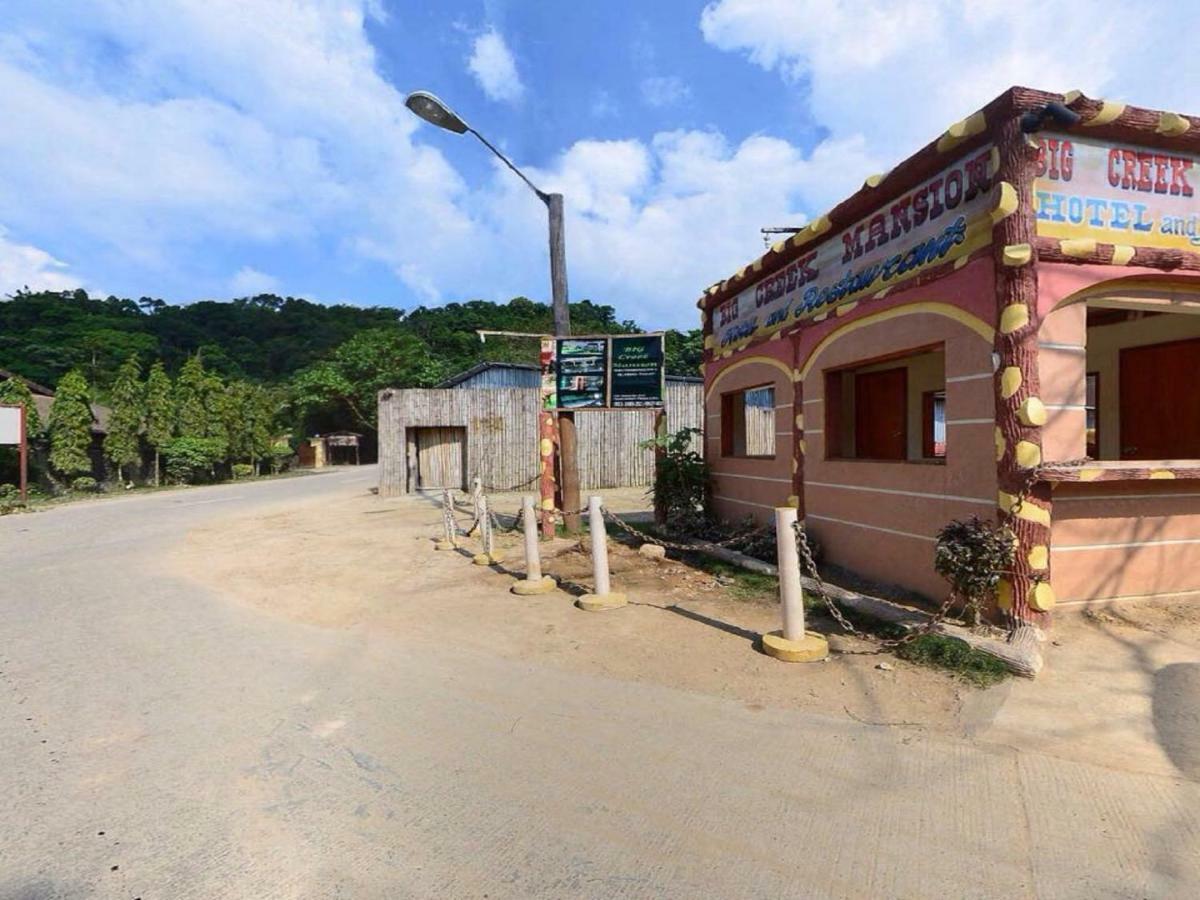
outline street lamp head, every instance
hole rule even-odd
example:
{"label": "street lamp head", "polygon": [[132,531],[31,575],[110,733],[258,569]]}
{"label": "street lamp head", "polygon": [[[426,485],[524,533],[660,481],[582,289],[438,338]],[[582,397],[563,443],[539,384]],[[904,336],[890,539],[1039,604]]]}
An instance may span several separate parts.
{"label": "street lamp head", "polygon": [[460,134],[465,133],[468,129],[467,124],[460,118],[442,101],[431,93],[424,91],[416,91],[409,94],[405,101],[405,105],[415,114],[422,119],[438,127]]}

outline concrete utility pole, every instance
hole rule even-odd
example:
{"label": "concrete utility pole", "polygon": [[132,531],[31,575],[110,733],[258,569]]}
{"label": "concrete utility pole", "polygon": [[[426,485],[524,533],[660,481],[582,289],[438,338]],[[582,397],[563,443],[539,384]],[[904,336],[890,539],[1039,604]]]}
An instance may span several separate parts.
{"label": "concrete utility pole", "polygon": [[[433,125],[458,134],[470,132],[523,181],[548,207],[552,303],[555,338],[570,336],[570,331],[563,209],[563,195],[556,193],[547,193],[539,189],[509,160],[494,146],[432,93],[417,91],[408,95],[405,104],[414,114]],[[581,529],[577,439],[573,412],[559,412],[558,420],[560,479],[560,500],[567,530],[577,534]],[[545,522],[552,522],[552,518],[544,509]],[[543,497],[547,497],[549,489],[544,485]],[[553,534],[551,523],[548,530]]]}

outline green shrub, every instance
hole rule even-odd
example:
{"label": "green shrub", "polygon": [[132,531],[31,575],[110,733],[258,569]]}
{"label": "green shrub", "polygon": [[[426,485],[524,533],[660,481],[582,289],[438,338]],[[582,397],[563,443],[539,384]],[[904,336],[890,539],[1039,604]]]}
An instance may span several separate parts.
{"label": "green shrub", "polygon": [[232,465],[232,476],[236,479],[251,477],[256,474],[256,467],[251,464],[240,463]]}
{"label": "green shrub", "polygon": [[935,553],[935,570],[949,582],[953,593],[968,605],[974,625],[979,623],[982,601],[994,595],[999,578],[1011,567],[1014,551],[1013,535],[1008,530],[974,517],[965,521],[955,520],[943,527],[938,535]]}
{"label": "green shrub", "polygon": [[701,534],[707,525],[710,489],[710,471],[707,463],[693,447],[697,437],[702,437],[702,431],[694,428],[686,428],[671,434],[663,434],[642,443],[641,447],[655,449],[657,462],[653,494],[656,521],[661,522],[668,532],[679,534]]}
{"label": "green shrub", "polygon": [[71,480],[71,490],[78,492],[96,492],[99,486],[97,480],[90,476],[81,476]]}
{"label": "green shrub", "polygon": [[986,687],[1004,680],[1009,674],[1006,665],[1000,660],[970,646],[963,641],[943,635],[925,634],[897,648],[896,655],[911,662],[951,670],[960,677],[980,687]]}
{"label": "green shrub", "polygon": [[190,484],[212,479],[215,467],[224,457],[226,447],[225,442],[218,438],[179,437],[166,442],[160,449],[166,461],[165,468],[168,482]]}

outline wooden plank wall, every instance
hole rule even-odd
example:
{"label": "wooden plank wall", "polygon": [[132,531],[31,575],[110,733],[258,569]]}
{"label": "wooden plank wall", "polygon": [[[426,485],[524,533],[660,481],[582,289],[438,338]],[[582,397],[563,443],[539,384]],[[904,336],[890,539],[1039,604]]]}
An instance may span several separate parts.
{"label": "wooden plank wall", "polygon": [[[379,432],[380,496],[395,496],[410,491],[408,428],[464,426],[467,430],[467,479],[477,476],[493,491],[504,488],[532,489],[538,472],[537,443],[537,415],[541,392],[537,388],[383,390],[379,396]],[[651,485],[654,474],[653,451],[640,449],[637,444],[652,437],[655,413],[647,410],[577,411],[582,489]],[[668,382],[666,392],[668,430],[703,427],[703,385],[698,383]],[[700,451],[700,439],[693,444]]]}

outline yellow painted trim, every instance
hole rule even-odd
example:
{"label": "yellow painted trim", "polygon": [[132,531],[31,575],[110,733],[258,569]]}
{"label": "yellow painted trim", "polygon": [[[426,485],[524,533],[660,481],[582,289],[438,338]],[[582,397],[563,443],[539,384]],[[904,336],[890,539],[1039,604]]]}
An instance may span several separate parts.
{"label": "yellow painted trim", "polygon": [[1131,291],[1143,290],[1158,292],[1176,290],[1196,292],[1200,290],[1200,279],[1190,280],[1177,278],[1173,279],[1154,280],[1149,278],[1124,276],[1092,284],[1059,300],[1053,308],[1052,312],[1073,304],[1083,302],[1093,298],[1106,296],[1118,291],[1126,295]]}
{"label": "yellow painted trim", "polygon": [[[1027,500],[1025,500],[1015,514],[1018,518],[1047,527],[1051,525],[1051,515],[1049,511]],[[998,492],[998,506],[1005,513],[1012,514],[1017,502],[1017,496],[1002,491]]]}
{"label": "yellow painted trim", "polygon": [[1160,134],[1168,136],[1178,136],[1184,134],[1190,129],[1191,125],[1190,121],[1185,117],[1173,112],[1163,112],[1160,115],[1156,130]]}
{"label": "yellow painted trim", "polygon": [[1040,465],[1042,458],[1041,448],[1037,444],[1027,441],[1019,441],[1015,448],[1015,458],[1018,466],[1023,469],[1033,469]]}
{"label": "yellow painted trim", "polygon": [[1117,265],[1127,265],[1134,257],[1136,252],[1134,247],[1130,245],[1114,245],[1113,254],[1110,264]]}
{"label": "yellow painted trim", "polygon": [[1174,472],[1167,470],[1152,470],[1149,476],[1151,480],[1172,480],[1176,478],[1176,476]]}
{"label": "yellow painted trim", "polygon": [[929,301],[921,301],[892,308],[864,316],[848,323],[829,334],[816,345],[801,370],[803,377],[807,378],[809,372],[821,354],[834,342],[858,330],[903,316],[921,314],[937,315],[954,320],[970,329],[990,344],[994,341],[995,333],[993,328],[982,320],[961,308],[944,303]]}
{"label": "yellow painted trim", "polygon": [[1125,110],[1125,104],[1113,101],[1102,101],[1102,107],[1096,114],[1086,121],[1081,124],[1086,127],[1093,127],[1108,124],[1118,119]]}
{"label": "yellow painted trim", "polygon": [[997,426],[994,431],[994,438],[996,453],[996,462],[1002,461],[1007,445],[1001,429]]}
{"label": "yellow painted trim", "polygon": [[1097,241],[1094,239],[1065,239],[1060,241],[1060,248],[1064,255],[1073,258],[1085,258],[1094,254],[1097,248]]}
{"label": "yellow painted trim", "polygon": [[1048,582],[1039,582],[1030,593],[1028,598],[1030,606],[1036,611],[1046,613],[1051,611],[1055,606],[1057,601],[1055,593]]}
{"label": "yellow painted trim", "polygon": [[1007,182],[1001,182],[998,187],[997,200],[995,205],[991,211],[990,216],[993,223],[997,223],[1016,212],[1019,207],[1019,197],[1014,186]]}
{"label": "yellow painted trim", "polygon": [[1064,96],[1063,103],[1068,106],[1083,96],[1082,91],[1074,89],[1067,92]]}
{"label": "yellow painted trim", "polygon": [[1032,547],[1028,553],[1027,558],[1030,568],[1035,569],[1046,569],[1049,563],[1049,550],[1047,546],[1043,544],[1039,544]]}
{"label": "yellow painted trim", "polygon": [[1048,414],[1043,402],[1037,396],[1030,396],[1025,399],[1017,410],[1017,417],[1025,426],[1038,427],[1045,425],[1048,418]]}
{"label": "yellow painted trim", "polygon": [[1002,611],[1008,611],[1012,609],[1013,603],[1013,587],[1010,581],[1004,579],[1000,579],[997,584],[997,607]]}
{"label": "yellow painted trim", "polygon": [[1104,470],[1099,468],[1088,468],[1080,470],[1079,479],[1082,482],[1089,482],[1094,481],[1100,477],[1103,474]]}
{"label": "yellow painted trim", "polygon": [[1016,366],[1008,366],[1001,372],[1000,387],[1000,394],[1003,399],[1009,399],[1017,393],[1023,382],[1023,377],[1021,369]]}
{"label": "yellow painted trim", "polygon": [[744,366],[756,363],[765,364],[776,368],[783,372],[790,381],[792,372],[791,368],[778,360],[768,356],[757,355],[744,358],[739,360],[724,368],[715,376],[705,392],[705,399],[707,400],[725,376]]}
{"label": "yellow painted trim", "polygon": [[863,187],[867,189],[875,189],[883,181],[887,173],[879,173],[868,176],[864,181]]}
{"label": "yellow painted trim", "polygon": [[1011,334],[1022,329],[1030,322],[1029,308],[1023,303],[1015,303],[1007,306],[1003,309],[1000,320],[1000,330],[1002,334]]}
{"label": "yellow painted trim", "polygon": [[937,145],[938,152],[944,153],[952,150],[967,139],[984,131],[987,126],[985,113],[981,110],[951,125],[938,140]]}
{"label": "yellow painted trim", "polygon": [[1002,260],[1005,265],[1013,267],[1026,265],[1032,260],[1032,246],[1027,243],[1021,243],[1005,246],[1002,253]]}

